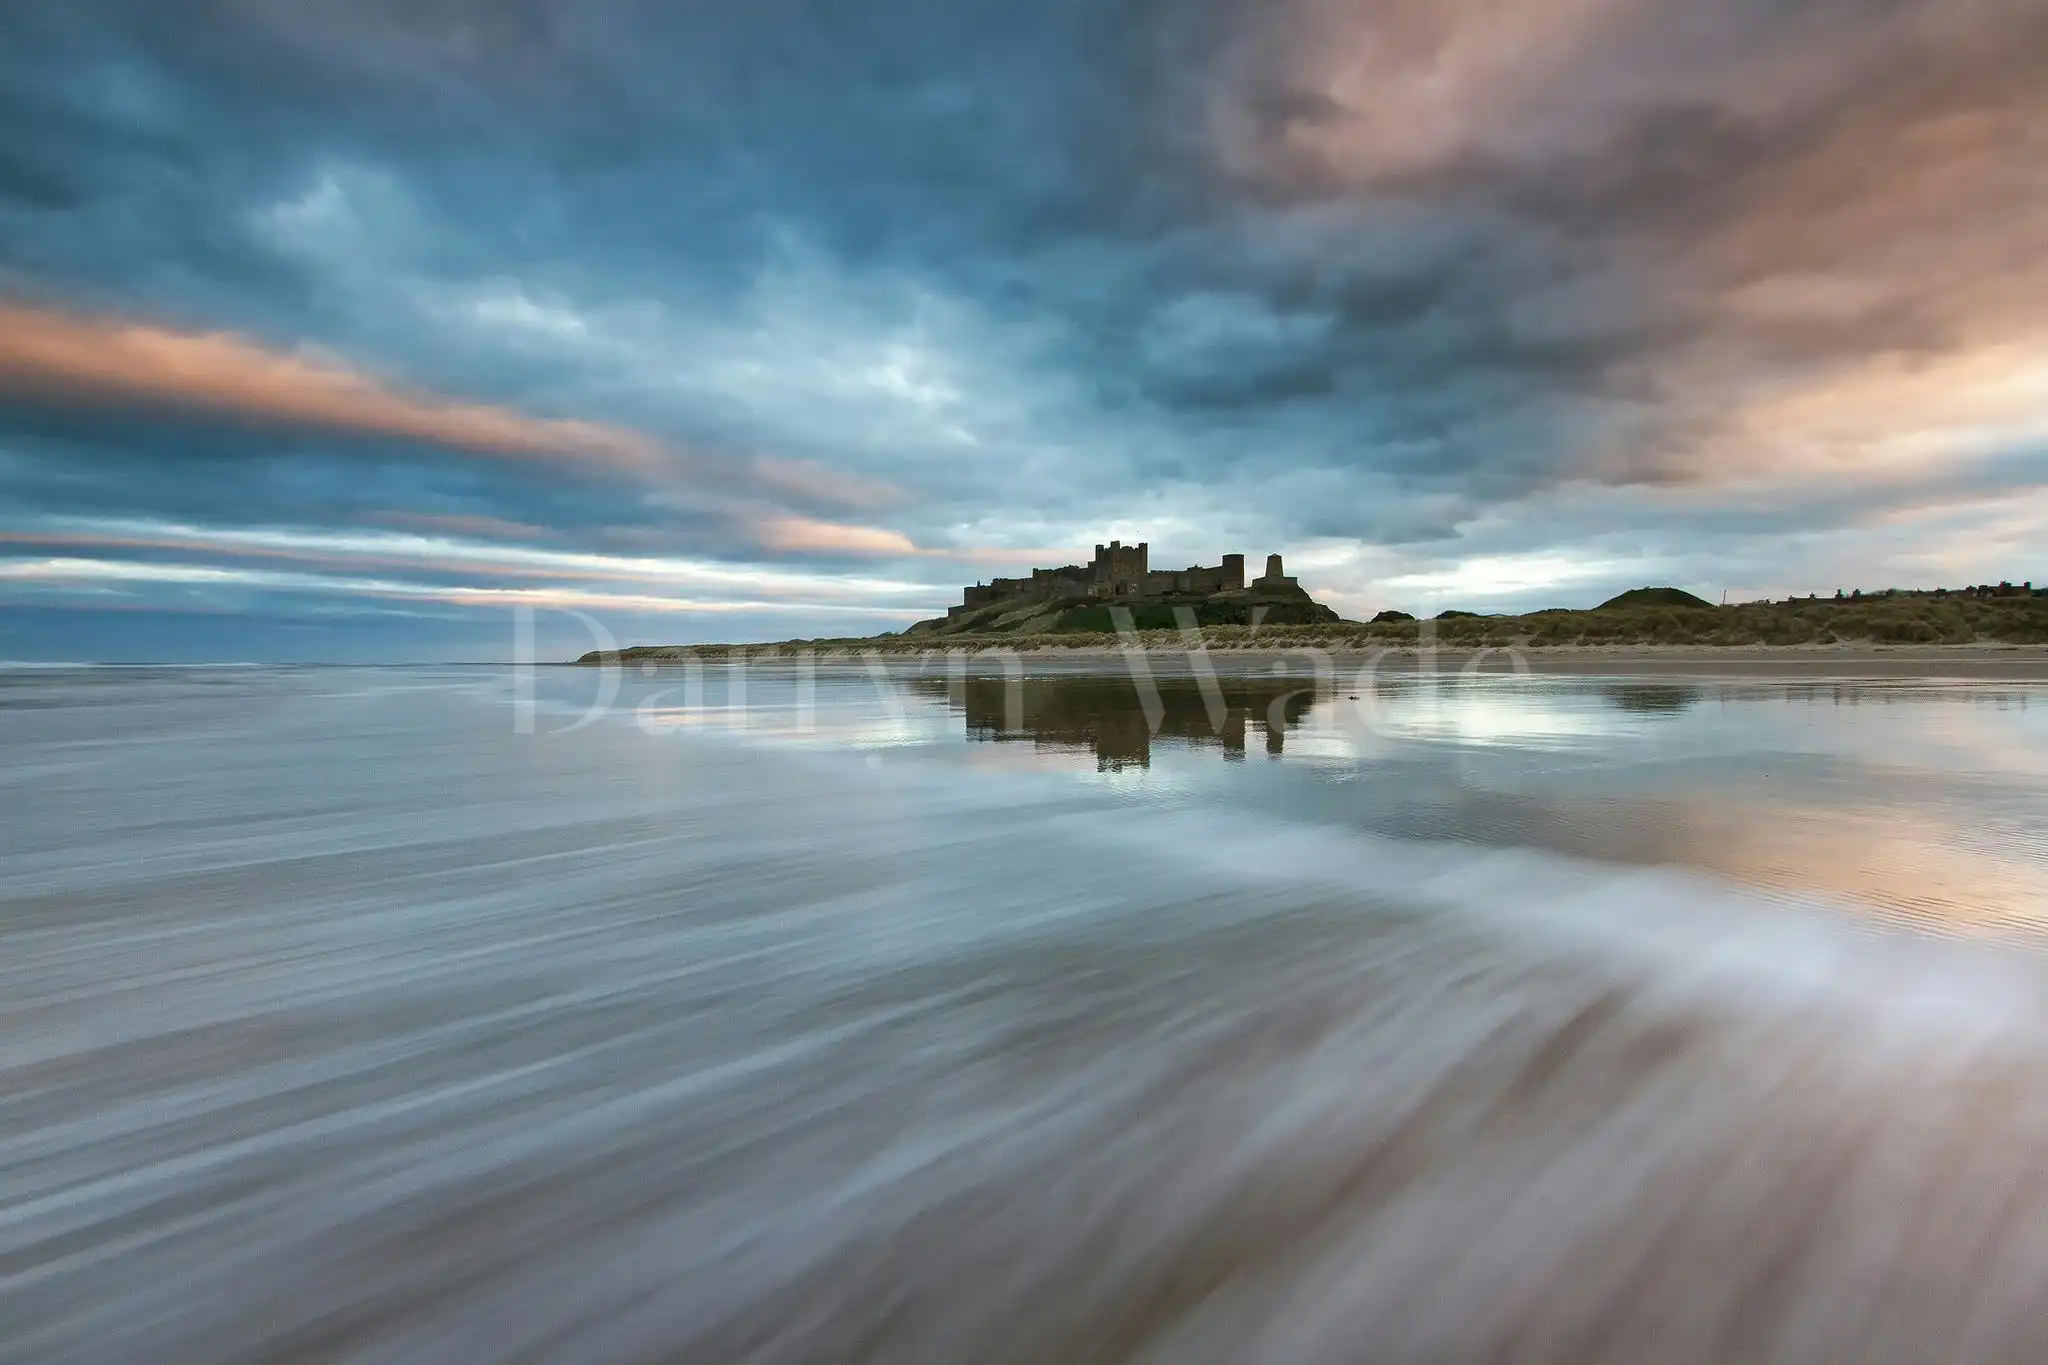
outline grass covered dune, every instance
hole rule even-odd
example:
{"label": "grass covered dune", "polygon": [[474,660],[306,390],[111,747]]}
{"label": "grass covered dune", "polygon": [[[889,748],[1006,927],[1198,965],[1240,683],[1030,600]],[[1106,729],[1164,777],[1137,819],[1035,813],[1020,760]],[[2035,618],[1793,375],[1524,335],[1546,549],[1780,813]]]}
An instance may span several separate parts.
{"label": "grass covered dune", "polygon": [[[1199,642],[1211,649],[1267,651],[1310,647],[1339,652],[1432,645],[1453,650],[1514,646],[1539,649],[1659,647],[1731,648],[1750,647],[2048,645],[2048,597],[1912,596],[1799,600],[1724,606],[1673,604],[1626,594],[1614,603],[1588,610],[1549,610],[1514,616],[1453,615],[1439,619],[1280,625],[1210,625],[1199,628]],[[608,654],[592,651],[579,663],[636,662],[735,652],[868,651],[915,654],[937,649],[1108,650],[1130,643],[1113,633],[1066,632],[1051,634],[884,635],[870,638],[795,640],[775,645],[639,646]],[[1137,641],[1149,649],[1177,650],[1193,642],[1174,629],[1136,631]]]}

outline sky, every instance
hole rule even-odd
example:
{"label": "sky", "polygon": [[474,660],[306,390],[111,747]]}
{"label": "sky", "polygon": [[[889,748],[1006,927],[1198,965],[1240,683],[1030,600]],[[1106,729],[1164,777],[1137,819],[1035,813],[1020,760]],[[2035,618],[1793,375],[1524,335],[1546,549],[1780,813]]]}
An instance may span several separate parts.
{"label": "sky", "polygon": [[2048,576],[2048,5],[2039,0],[1059,0],[997,6],[966,0],[9,0],[0,36],[0,659],[504,659],[524,615],[544,653],[616,644],[859,636],[943,612],[966,582],[1087,559],[1097,541],[1149,541],[1154,568],[1280,553],[1307,588],[1345,614],[1586,606],[1628,587],[1672,583],[1714,600]]}

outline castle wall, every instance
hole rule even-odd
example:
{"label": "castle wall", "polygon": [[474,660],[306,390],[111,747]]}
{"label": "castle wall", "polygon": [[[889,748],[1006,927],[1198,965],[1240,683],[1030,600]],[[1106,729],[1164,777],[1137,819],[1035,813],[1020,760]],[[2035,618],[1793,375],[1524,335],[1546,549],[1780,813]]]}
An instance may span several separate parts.
{"label": "castle wall", "polygon": [[1186,594],[1211,595],[1242,586],[1241,576],[1234,586],[1227,566],[1191,566],[1187,569],[1176,571],[1154,571],[1146,574],[1143,583],[1143,595]]}
{"label": "castle wall", "polygon": [[1068,565],[1055,568],[1034,568],[1028,578],[997,577],[985,583],[964,587],[960,606],[949,609],[949,616],[1005,601],[1057,600],[1061,598],[1086,595],[1090,588],[1091,576],[1088,566]]}
{"label": "castle wall", "polygon": [[1085,566],[1069,565],[1056,568],[1039,568],[1032,571],[1031,582],[1033,590],[1052,596],[1085,593],[1090,581],[1090,572]]}

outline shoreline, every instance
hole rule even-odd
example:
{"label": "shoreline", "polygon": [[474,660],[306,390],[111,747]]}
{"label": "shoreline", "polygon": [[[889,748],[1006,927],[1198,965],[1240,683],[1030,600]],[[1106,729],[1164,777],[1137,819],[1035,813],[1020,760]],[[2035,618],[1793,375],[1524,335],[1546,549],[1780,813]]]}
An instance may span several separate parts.
{"label": "shoreline", "polygon": [[[1187,670],[1198,652],[1222,672],[1308,671],[1324,660],[1341,669],[1355,669],[1371,663],[1398,672],[1474,673],[1484,675],[1713,677],[1802,680],[1907,679],[2048,682],[2048,646],[1995,644],[1947,645],[1878,645],[1854,644],[1756,646],[1562,645],[1418,650],[1411,645],[1358,648],[1211,646],[1195,652],[1178,645],[1143,645],[1140,652],[1148,667]],[[836,643],[814,648],[787,644],[659,647],[621,651],[612,658],[585,656],[567,666],[654,669],[696,661],[727,666],[736,658],[755,663],[812,661],[830,665],[904,664],[960,659],[970,667],[992,667],[1015,658],[1025,671],[1095,671],[1126,666],[1130,652],[1120,646],[1043,644],[1014,651],[993,643],[907,648],[901,643]]]}

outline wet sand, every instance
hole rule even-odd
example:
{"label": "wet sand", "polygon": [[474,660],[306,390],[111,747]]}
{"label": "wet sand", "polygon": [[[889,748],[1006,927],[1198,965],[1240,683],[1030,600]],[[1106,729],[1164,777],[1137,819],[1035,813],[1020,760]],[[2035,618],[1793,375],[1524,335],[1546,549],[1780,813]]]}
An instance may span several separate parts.
{"label": "wet sand", "polygon": [[[1419,651],[1411,647],[1214,647],[1198,652],[1220,671],[1310,670],[1325,660],[1348,672],[1370,665],[1389,670],[1500,673],[1522,670],[1543,675],[1598,677],[1669,677],[1785,679],[1929,679],[2048,682],[2048,647],[2031,645],[1891,646],[1859,644],[1803,646],[1557,646]],[[993,667],[1008,656],[1020,660],[1027,671],[1049,666],[1121,673],[1132,655],[1121,648],[1045,646],[1011,650],[998,646],[911,649],[892,643],[869,651],[854,647],[810,650],[779,645],[729,646],[731,653],[764,660],[814,657],[825,662],[873,657],[886,662],[961,655]],[[635,655],[625,663],[628,670],[697,660],[713,664],[731,656],[680,649],[672,653]],[[1185,649],[1147,645],[1141,652],[1149,666],[1185,671],[1196,656]]]}
{"label": "wet sand", "polygon": [[[1535,673],[1586,676],[1666,676],[1825,679],[1906,678],[1974,680],[2048,680],[2048,648],[2033,646],[1806,646],[1804,647],[1596,646],[1539,647],[1515,650],[1442,650],[1436,654],[1435,667],[1448,671],[1511,672],[1518,657]],[[1411,668],[1427,666],[1415,651],[1399,651],[1382,656],[1384,664]],[[1370,653],[1341,652],[1335,656],[1348,662],[1368,658]]]}
{"label": "wet sand", "polygon": [[[523,727],[518,680],[485,670],[104,670],[0,676],[0,1360],[217,1364],[292,1361],[1326,1365],[2037,1362],[2048,1276],[2048,961],[2007,936],[2048,877],[2048,713],[2029,686],[1574,682],[1395,685],[1367,712],[1271,678],[1227,688],[1221,726],[1184,679],[1151,724],[1136,697],[1117,710],[1084,662],[1032,685],[1012,726],[1004,690],[846,668],[709,677],[633,676],[594,714],[595,670],[545,670]],[[1965,943],[1891,929],[1942,924]],[[1705,838],[1713,866],[1679,864]]]}

